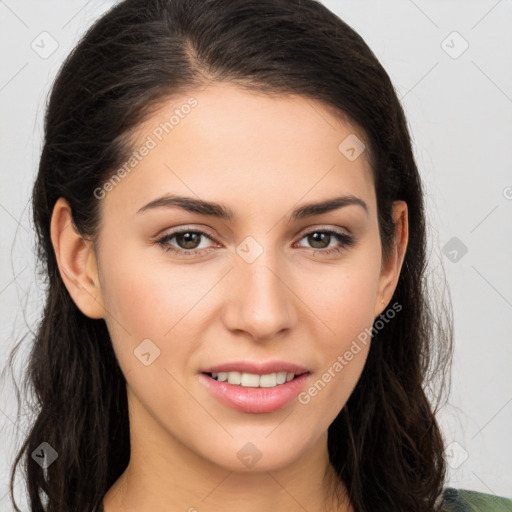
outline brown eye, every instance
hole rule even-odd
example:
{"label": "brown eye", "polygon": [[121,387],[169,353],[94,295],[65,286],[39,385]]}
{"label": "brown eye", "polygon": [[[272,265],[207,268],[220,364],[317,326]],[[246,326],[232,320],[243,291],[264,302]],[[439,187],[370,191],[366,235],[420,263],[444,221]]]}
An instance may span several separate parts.
{"label": "brown eye", "polygon": [[[166,251],[174,252],[182,255],[191,256],[195,255],[199,251],[206,250],[210,247],[199,247],[203,238],[213,241],[211,237],[204,232],[199,230],[192,230],[188,229],[173,232],[165,235],[155,242],[158,244]],[[175,239],[175,244],[170,242]]]}
{"label": "brown eye", "polygon": [[202,235],[196,232],[185,232],[177,234],[172,238],[176,238],[177,243],[181,248],[186,249],[193,249],[197,248],[197,247],[201,240],[200,240]]}
{"label": "brown eye", "polygon": [[[333,230],[316,230],[305,234],[301,239],[307,239],[308,243],[315,252],[315,253],[328,254],[335,252],[340,252],[349,247],[353,246],[356,241],[354,237],[345,233],[340,232]],[[332,247],[328,247],[333,240],[339,244]]]}

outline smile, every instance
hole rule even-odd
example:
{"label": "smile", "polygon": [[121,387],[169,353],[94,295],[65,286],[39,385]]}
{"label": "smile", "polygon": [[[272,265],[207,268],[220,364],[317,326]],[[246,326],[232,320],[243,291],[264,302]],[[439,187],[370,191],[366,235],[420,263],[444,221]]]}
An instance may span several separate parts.
{"label": "smile", "polygon": [[231,371],[229,372],[215,372],[208,374],[211,378],[216,380],[219,382],[228,382],[229,384],[255,388],[257,387],[268,388],[272,388],[290,381],[295,378],[295,374],[288,372],[277,372],[261,375],[235,371]]}
{"label": "smile", "polygon": [[214,398],[224,405],[241,412],[254,414],[269,413],[282,409],[291,403],[305,387],[311,374],[307,372],[297,375],[293,373],[281,372],[260,375],[231,371],[233,372],[203,373],[199,374],[200,381]]}

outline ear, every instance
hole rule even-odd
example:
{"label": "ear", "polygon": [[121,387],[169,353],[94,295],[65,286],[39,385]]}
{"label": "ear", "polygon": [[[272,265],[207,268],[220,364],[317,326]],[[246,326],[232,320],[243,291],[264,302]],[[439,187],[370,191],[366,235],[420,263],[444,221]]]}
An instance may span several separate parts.
{"label": "ear", "polygon": [[87,316],[94,319],[104,318],[104,309],[101,297],[101,290],[98,277],[98,271],[96,257],[93,249],[92,242],[84,239],[77,231],[73,223],[71,209],[67,201],[61,197],[57,201],[54,207],[51,220],[51,239],[61,277],[68,291],[78,308]]}
{"label": "ear", "polygon": [[403,201],[394,201],[392,208],[392,217],[395,228],[395,234],[392,249],[387,261],[383,261],[381,267],[381,274],[379,280],[379,287],[375,305],[375,318],[384,311],[396,288],[404,259],[408,242],[408,214],[407,203]]}

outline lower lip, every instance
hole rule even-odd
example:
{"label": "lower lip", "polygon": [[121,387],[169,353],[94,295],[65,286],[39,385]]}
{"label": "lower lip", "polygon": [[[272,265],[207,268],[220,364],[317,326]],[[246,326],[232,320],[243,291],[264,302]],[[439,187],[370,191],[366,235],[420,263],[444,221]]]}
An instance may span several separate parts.
{"label": "lower lip", "polygon": [[200,374],[201,380],[218,400],[224,404],[234,409],[248,413],[268,413],[273,412],[284,407],[292,401],[300,392],[304,387],[310,373],[305,373],[290,381],[272,388],[250,387],[229,384],[228,382],[220,382],[212,378],[205,374]]}

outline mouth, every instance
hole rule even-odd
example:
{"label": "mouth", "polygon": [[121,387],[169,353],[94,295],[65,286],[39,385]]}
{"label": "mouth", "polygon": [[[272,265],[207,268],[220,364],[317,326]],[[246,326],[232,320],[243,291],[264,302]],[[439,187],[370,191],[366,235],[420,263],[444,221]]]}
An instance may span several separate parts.
{"label": "mouth", "polygon": [[239,361],[205,369],[199,373],[200,381],[214,398],[227,407],[246,413],[258,414],[274,412],[291,404],[297,396],[305,387],[309,381],[312,373],[304,367],[284,362],[278,362],[262,364]]}
{"label": "mouth", "polygon": [[234,371],[230,371],[226,372],[201,372],[217,382],[226,382],[231,385],[249,388],[272,388],[283,385],[309,372],[307,371],[301,371],[297,373],[283,371],[264,374],[260,374]]}

